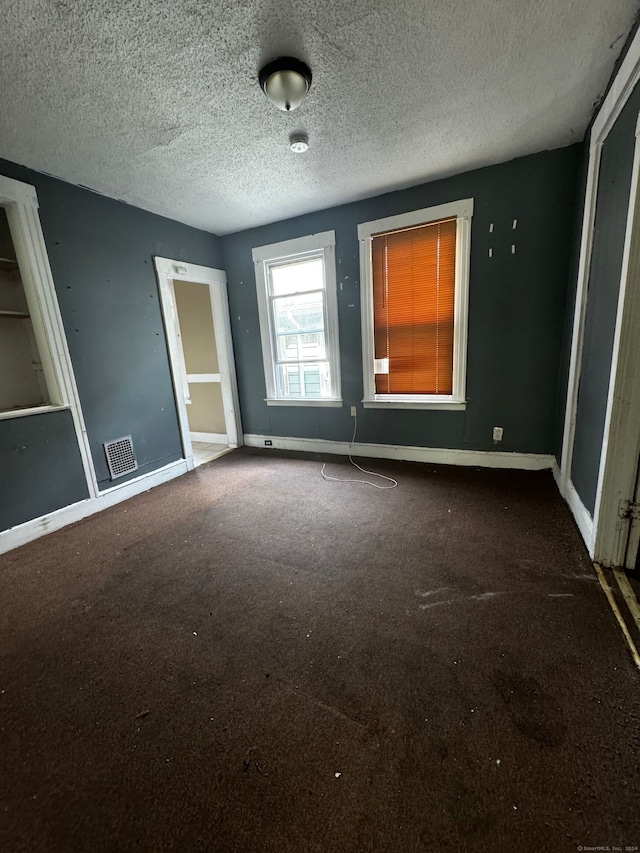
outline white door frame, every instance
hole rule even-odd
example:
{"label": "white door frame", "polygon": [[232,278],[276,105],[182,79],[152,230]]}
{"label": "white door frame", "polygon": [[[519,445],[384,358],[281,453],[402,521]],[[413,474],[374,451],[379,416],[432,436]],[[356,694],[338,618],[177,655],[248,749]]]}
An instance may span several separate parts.
{"label": "white door frame", "polygon": [[594,514],[594,559],[606,565],[623,567],[630,531],[630,520],[624,511],[635,496],[638,462],[640,454],[640,373],[637,368],[640,362],[640,124],[640,115],[636,127],[635,149],[612,358],[603,441]]}
{"label": "white door frame", "polygon": [[184,454],[189,471],[195,467],[186,404],[189,394],[183,351],[180,341],[180,333],[173,281],[177,279],[209,286],[226,428],[229,446],[236,447],[242,444],[242,431],[226,284],[226,273],[221,270],[155,256],[154,260],[159,286],[163,318],[168,348]]}
{"label": "white door frame", "polygon": [[604,143],[640,78],[640,29],[635,36],[593,124],[589,144],[589,159],[574,318],[559,484],[561,492],[570,505],[592,558],[608,565],[622,565],[629,526],[628,520],[620,516],[621,502],[633,499],[640,440],[638,429],[640,406],[640,389],[634,387],[634,367],[640,360],[640,296],[638,282],[640,274],[640,208],[637,204],[640,157],[637,129],[631,191],[628,214],[603,441],[593,518],[583,505],[571,480],[576,421],[591,259],[595,222],[601,154]]}

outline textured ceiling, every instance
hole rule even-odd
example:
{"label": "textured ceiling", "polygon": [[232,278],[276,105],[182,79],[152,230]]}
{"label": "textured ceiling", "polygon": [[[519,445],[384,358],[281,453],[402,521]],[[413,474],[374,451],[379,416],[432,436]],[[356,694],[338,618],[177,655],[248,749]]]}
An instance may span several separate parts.
{"label": "textured ceiling", "polygon": [[[4,0],[0,44],[1,109],[0,114],[0,156],[215,233],[227,233],[580,140],[638,9],[638,0],[475,0],[463,3],[444,0],[167,0]],[[281,113],[264,97],[256,78],[262,63],[282,54],[303,58],[313,70],[313,83],[307,99],[295,113]],[[311,149],[298,156],[287,150],[290,132],[303,129],[309,133]]]}

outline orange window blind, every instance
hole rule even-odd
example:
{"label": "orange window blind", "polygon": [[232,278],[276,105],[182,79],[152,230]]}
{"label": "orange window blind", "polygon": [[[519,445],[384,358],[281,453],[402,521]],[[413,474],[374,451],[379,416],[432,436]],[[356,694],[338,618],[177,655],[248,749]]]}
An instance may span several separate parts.
{"label": "orange window blind", "polygon": [[375,373],[376,394],[408,394],[451,395],[453,384],[454,302],[455,290],[456,218],[372,236],[375,359],[386,359],[379,368],[384,369],[388,363],[388,373]]}

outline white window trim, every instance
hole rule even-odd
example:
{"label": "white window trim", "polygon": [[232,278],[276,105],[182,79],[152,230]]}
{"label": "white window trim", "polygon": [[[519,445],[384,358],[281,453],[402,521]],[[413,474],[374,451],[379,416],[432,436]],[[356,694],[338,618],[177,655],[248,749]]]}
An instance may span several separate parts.
{"label": "white window trim", "polygon": [[[473,199],[469,198],[360,224],[357,229],[360,246],[362,342],[364,394],[363,402],[364,408],[387,408],[461,410],[466,409],[466,365],[468,318],[468,299],[471,235],[471,220],[473,212]],[[374,357],[374,315],[372,259],[372,235],[382,232],[424,224],[453,216],[457,217],[456,246],[453,375],[453,393],[449,395],[417,395],[375,394]]]}
{"label": "white window trim", "polygon": [[[338,322],[337,295],[335,260],[335,231],[328,231],[254,248],[252,252],[255,270],[261,340],[266,388],[266,404],[272,406],[342,407]],[[317,254],[321,251],[324,256],[325,284],[325,343],[328,356],[333,396],[329,398],[302,398],[277,396],[275,377],[275,357],[271,327],[272,321],[267,293],[267,268],[269,264],[298,255]]]}
{"label": "white window trim", "polygon": [[71,409],[76,434],[90,497],[95,497],[98,493],[94,466],[58,302],[39,216],[37,194],[34,186],[0,175],[0,205],[5,207],[26,298],[44,372],[49,398],[49,405],[2,413],[1,420],[65,409]]}

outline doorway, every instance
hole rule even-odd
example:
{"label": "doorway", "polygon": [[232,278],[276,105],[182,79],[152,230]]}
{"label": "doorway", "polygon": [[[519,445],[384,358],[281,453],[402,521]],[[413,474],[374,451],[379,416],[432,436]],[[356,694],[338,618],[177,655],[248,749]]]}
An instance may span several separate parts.
{"label": "doorway", "polygon": [[190,469],[216,458],[242,443],[236,378],[226,288],[226,275],[223,271],[156,257],[155,262],[159,282],[163,314],[185,459]]}
{"label": "doorway", "polygon": [[594,536],[593,553],[594,560],[602,565],[635,570],[638,564],[638,545],[640,541],[640,494],[638,478],[638,461],[640,457],[640,381],[636,368],[640,360],[640,115],[637,124],[636,138],[618,303],[603,443],[593,519]]}

